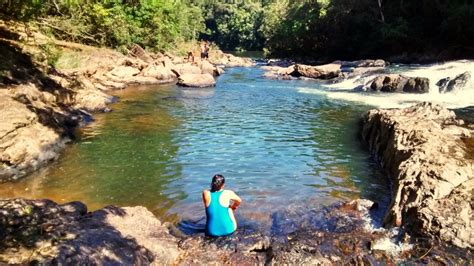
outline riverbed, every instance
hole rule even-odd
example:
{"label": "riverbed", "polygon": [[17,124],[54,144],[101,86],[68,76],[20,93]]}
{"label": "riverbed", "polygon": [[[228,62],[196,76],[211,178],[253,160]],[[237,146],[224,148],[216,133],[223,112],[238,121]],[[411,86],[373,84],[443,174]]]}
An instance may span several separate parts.
{"label": "riverbed", "polygon": [[56,162],[18,182],[1,184],[0,193],[2,198],[22,197],[31,198],[48,198],[61,203],[77,200],[84,202],[93,210],[112,204],[120,206],[144,205],[161,220],[173,222],[184,220],[200,221],[204,216],[201,195],[202,190],[208,188],[212,176],[219,172],[227,178],[226,187],[238,193],[244,201],[236,216],[242,225],[270,228],[273,214],[290,210],[294,216],[338,202],[356,198],[368,198],[381,203],[389,201],[389,192],[386,178],[359,139],[359,117],[374,106],[330,98],[323,94],[307,93],[308,89],[325,91],[319,82],[302,80],[282,81],[262,79],[262,70],[255,68],[228,68],[225,74],[218,78],[216,88],[198,89],[182,88],[172,85],[130,87],[113,93],[122,99],[112,107],[112,113],[94,115],[95,121],[80,129],[77,136]]}

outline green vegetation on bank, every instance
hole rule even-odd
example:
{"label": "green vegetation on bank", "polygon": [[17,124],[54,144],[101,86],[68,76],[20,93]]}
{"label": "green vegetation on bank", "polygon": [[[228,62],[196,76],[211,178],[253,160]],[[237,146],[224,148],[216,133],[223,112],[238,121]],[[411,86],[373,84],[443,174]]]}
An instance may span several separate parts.
{"label": "green vegetation on bank", "polygon": [[201,10],[198,6],[182,1],[160,0],[138,1],[70,1],[40,0],[0,0],[1,16],[5,19],[11,19],[19,21],[32,21],[59,39],[83,43],[91,45],[106,46],[120,49],[129,47],[135,43],[154,51],[165,50],[171,50],[181,43],[195,39],[204,29],[204,22]]}
{"label": "green vegetation on bank", "polygon": [[274,0],[266,0],[255,2],[241,1],[231,4],[216,3],[205,5],[207,10],[206,23],[208,31],[201,36],[216,42],[219,46],[229,49],[246,49],[265,48],[271,54],[277,56],[299,56],[322,59],[352,59],[372,57],[390,57],[400,55],[438,55],[444,52],[447,57],[456,55],[456,53],[474,55],[474,1],[460,0],[422,0],[412,1],[396,0],[392,1],[380,0],[308,0],[304,1]]}
{"label": "green vegetation on bank", "polygon": [[27,21],[32,20],[46,28],[58,38],[90,44],[118,48],[126,48],[136,43],[151,50],[169,50],[189,41],[201,39],[214,42],[224,50],[266,50],[270,55],[324,59],[354,59],[368,57],[391,57],[401,55],[422,55],[454,57],[458,54],[467,55],[474,55],[474,2],[467,0],[421,0],[417,1],[395,0],[312,0],[300,1],[278,0],[243,1],[179,0],[66,1],[52,0],[0,0],[0,14],[3,18]]}

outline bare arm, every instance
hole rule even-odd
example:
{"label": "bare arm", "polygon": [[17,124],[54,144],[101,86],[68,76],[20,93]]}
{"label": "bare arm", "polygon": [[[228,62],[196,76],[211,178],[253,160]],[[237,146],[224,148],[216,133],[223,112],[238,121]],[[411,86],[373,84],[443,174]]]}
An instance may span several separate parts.
{"label": "bare arm", "polygon": [[242,201],[240,197],[232,191],[231,190],[230,196],[230,200],[232,201],[230,206],[229,207],[234,210],[236,210],[239,205],[240,205]]}
{"label": "bare arm", "polygon": [[210,195],[208,190],[204,190],[202,193],[202,199],[205,207],[208,207],[210,203]]}

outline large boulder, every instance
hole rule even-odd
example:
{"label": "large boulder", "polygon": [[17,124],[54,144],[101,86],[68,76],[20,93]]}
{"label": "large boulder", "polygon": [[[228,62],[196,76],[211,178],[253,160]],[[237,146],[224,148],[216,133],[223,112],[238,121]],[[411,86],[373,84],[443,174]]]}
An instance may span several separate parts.
{"label": "large boulder", "polygon": [[362,137],[387,171],[393,183],[392,192],[393,197],[384,221],[385,226],[402,226],[413,235],[434,238],[452,244],[461,248],[474,248],[474,228],[472,204],[472,197],[474,189],[474,161],[471,155],[473,151],[464,141],[472,138],[470,130],[460,126],[463,122],[456,119],[455,113],[439,105],[428,103],[421,103],[405,109],[378,109],[369,111],[363,119]]}
{"label": "large boulder", "polygon": [[214,76],[218,76],[222,74],[223,73],[223,69],[220,68],[215,66],[206,60],[204,60],[199,63],[198,64],[198,65],[201,69],[201,73],[204,74],[210,74]]}
{"label": "large boulder", "polygon": [[172,70],[179,76],[183,75],[184,74],[202,74],[202,72],[201,68],[196,65],[194,65],[190,63],[183,63],[181,64],[176,64],[174,65]]}
{"label": "large boulder", "polygon": [[471,74],[468,70],[452,79],[449,77],[439,80],[436,84],[439,88],[439,92],[442,93],[456,91],[464,89],[471,79]]}
{"label": "large boulder", "polygon": [[338,77],[341,72],[341,65],[339,64],[329,64],[316,66],[297,64],[294,67],[294,72],[291,74],[294,76],[301,76],[309,78],[320,79],[329,79],[333,78]]}
{"label": "large boulder", "polygon": [[420,77],[416,77],[414,78],[408,78],[408,79],[403,89],[404,92],[411,93],[425,93],[429,92],[429,79],[427,78]]}
{"label": "large boulder", "polygon": [[172,81],[177,77],[175,73],[169,68],[165,67],[163,63],[160,63],[156,64],[152,64],[142,70],[141,75],[142,75],[146,77],[151,77],[155,78],[159,80],[168,81]]}
{"label": "large boulder", "polygon": [[206,87],[210,87],[215,86],[215,82],[214,77],[210,74],[184,74],[179,77],[178,81],[178,85],[182,86],[191,87],[201,87],[199,88]]}
{"label": "large boulder", "polygon": [[379,76],[369,82],[369,87],[371,91],[376,92],[396,92],[419,93],[425,93],[429,92],[429,79],[420,77],[408,77],[398,74],[388,74]]}

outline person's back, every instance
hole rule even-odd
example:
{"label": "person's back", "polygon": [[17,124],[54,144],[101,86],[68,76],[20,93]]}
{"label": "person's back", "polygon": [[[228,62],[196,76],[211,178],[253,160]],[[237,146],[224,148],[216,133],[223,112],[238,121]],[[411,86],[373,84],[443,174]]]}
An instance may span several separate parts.
{"label": "person's back", "polygon": [[233,211],[237,209],[241,202],[241,200],[232,190],[223,190],[225,180],[223,176],[219,175],[214,175],[211,187],[211,191],[207,190],[203,191],[203,201],[206,208],[206,234],[212,236],[223,236],[231,234],[237,229],[237,225]]}

